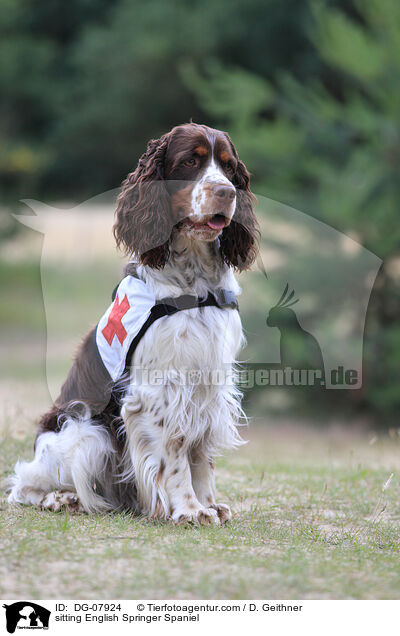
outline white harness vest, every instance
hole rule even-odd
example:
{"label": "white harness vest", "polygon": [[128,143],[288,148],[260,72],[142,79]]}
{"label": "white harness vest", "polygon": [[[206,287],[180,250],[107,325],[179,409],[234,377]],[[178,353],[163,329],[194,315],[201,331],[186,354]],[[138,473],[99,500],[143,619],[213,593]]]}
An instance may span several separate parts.
{"label": "white harness vest", "polygon": [[199,307],[210,306],[238,309],[238,305],[234,293],[220,288],[203,299],[189,295],[185,295],[175,298],[165,298],[158,301],[143,281],[133,275],[128,275],[121,281],[116,290],[114,301],[109,307],[98,323],[95,335],[97,348],[103,363],[112,380],[116,382],[122,375],[131,356],[140,339],[155,320],[163,316],[171,315],[181,310]]}
{"label": "white harness vest", "polygon": [[120,283],[116,291],[115,299],[99,321],[96,332],[96,344],[103,362],[113,381],[118,380],[124,371],[128,352],[133,340],[149,317],[152,309],[157,300],[143,281],[129,274]]}

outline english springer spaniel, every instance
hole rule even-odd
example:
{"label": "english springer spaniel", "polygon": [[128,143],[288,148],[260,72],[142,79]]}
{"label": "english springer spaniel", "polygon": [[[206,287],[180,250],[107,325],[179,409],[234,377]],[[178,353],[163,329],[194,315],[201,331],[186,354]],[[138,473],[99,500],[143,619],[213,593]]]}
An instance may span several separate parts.
{"label": "english springer spaniel", "polygon": [[241,394],[235,382],[235,360],[244,340],[235,295],[241,292],[232,272],[249,268],[256,256],[259,231],[253,209],[254,197],[250,190],[248,172],[227,133],[192,123],[175,127],[159,139],[150,141],[134,172],[129,174],[118,197],[114,230],[116,241],[132,258],[112,304],[97,327],[87,335],[52,410],[42,417],[35,445],[35,456],[32,462],[18,461],[12,478],[9,502],[32,504],[42,509],[94,512],[129,509],[150,517],[180,523],[221,525],[232,518],[229,507],[216,501],[214,475],[215,457],[224,450],[234,448],[242,442],[237,429],[243,414],[240,404]]}

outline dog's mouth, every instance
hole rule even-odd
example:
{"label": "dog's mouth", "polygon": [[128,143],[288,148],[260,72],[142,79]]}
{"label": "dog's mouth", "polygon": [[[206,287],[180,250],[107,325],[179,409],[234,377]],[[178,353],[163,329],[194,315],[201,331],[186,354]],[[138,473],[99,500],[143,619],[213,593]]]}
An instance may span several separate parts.
{"label": "dog's mouth", "polygon": [[217,213],[212,216],[206,220],[199,222],[195,221],[189,217],[185,217],[182,221],[182,224],[193,228],[197,230],[207,230],[220,231],[226,227],[230,223],[230,219],[224,216],[223,214]]}

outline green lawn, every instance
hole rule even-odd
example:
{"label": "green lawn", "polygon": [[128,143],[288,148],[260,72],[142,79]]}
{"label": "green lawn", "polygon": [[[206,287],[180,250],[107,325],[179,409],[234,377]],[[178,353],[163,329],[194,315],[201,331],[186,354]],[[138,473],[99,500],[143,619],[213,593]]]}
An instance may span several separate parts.
{"label": "green lawn", "polygon": [[[7,504],[4,495],[1,506],[1,546],[0,593],[3,598],[218,598],[287,599],[291,598],[384,599],[400,597],[399,524],[400,516],[399,485],[396,473],[383,492],[382,487],[397,469],[400,440],[397,433],[374,440],[333,430],[322,433],[291,425],[279,428],[258,425],[249,434],[250,444],[217,463],[219,500],[229,502],[234,511],[234,521],[223,528],[175,527],[127,515],[115,514],[100,516],[57,514]],[[22,440],[5,439],[1,447],[1,469],[3,484],[17,456],[31,458],[33,437]]]}
{"label": "green lawn", "polygon": [[[339,428],[305,428],[296,420],[271,424],[272,395],[266,395],[260,422],[249,427],[249,444],[230,456],[218,460],[217,481],[221,502],[229,502],[235,514],[232,523],[222,528],[175,527],[120,514],[101,516],[55,514],[7,504],[3,488],[17,458],[31,458],[36,419],[49,405],[44,364],[46,355],[45,320],[39,267],[40,241],[26,235],[34,243],[31,261],[25,259],[26,246],[21,248],[17,240],[14,252],[22,257],[11,264],[0,259],[0,281],[6,301],[0,307],[1,340],[0,407],[0,473],[2,482],[0,520],[0,595],[4,598],[271,598],[400,598],[400,486],[398,476],[400,438],[396,430],[385,436],[355,434],[353,422],[343,422]],[[102,312],[119,275],[105,263],[102,267],[92,264],[65,272],[61,288],[56,270],[48,267],[45,282],[55,301],[51,303],[53,323],[59,328],[47,356],[57,380],[62,381],[78,340]],[[383,493],[382,488],[393,472],[394,476]]]}

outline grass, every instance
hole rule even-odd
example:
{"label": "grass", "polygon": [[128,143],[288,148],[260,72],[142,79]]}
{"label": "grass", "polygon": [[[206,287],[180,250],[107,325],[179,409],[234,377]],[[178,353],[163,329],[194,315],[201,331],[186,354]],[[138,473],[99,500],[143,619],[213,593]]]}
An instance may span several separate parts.
{"label": "grass", "polygon": [[[97,516],[57,514],[7,504],[4,497],[1,506],[1,595],[5,598],[252,598],[287,599],[291,598],[384,599],[400,597],[399,526],[400,511],[398,479],[395,475],[384,491],[383,486],[394,471],[400,443],[398,437],[377,439],[371,447],[365,438],[332,432],[318,433],[303,428],[265,429],[255,427],[249,445],[219,462],[217,469],[220,500],[229,502],[234,511],[233,523],[221,528],[175,527],[124,514]],[[31,457],[31,436],[19,441],[8,437],[1,446],[2,479],[7,477],[17,456]]]}
{"label": "grass", "polygon": [[[265,419],[250,428],[250,444],[217,463],[217,483],[221,502],[229,502],[234,513],[233,522],[222,528],[175,527],[128,515],[114,514],[99,516],[56,514],[21,506],[8,506],[4,489],[0,493],[0,595],[4,598],[125,598],[212,598],[289,599],[314,598],[343,599],[400,598],[400,486],[397,473],[400,439],[396,431],[387,436],[355,434],[349,421],[345,429],[305,428],[294,422],[273,427]],[[0,283],[6,300],[0,307],[1,342],[0,354],[3,364],[0,373],[0,430],[4,431],[0,449],[0,476],[3,489],[17,457],[31,459],[35,418],[49,406],[44,364],[46,356],[45,317],[53,339],[47,356],[51,371],[61,383],[79,338],[103,312],[120,271],[94,263],[63,271],[61,286],[58,269],[50,262],[46,270],[45,286],[52,299],[45,316],[39,266],[41,242],[31,231],[22,245],[20,236],[7,257],[0,258]],[[271,392],[266,405],[262,413],[271,413]],[[391,473],[395,475],[383,491]],[[79,312],[70,310],[79,305]]]}

